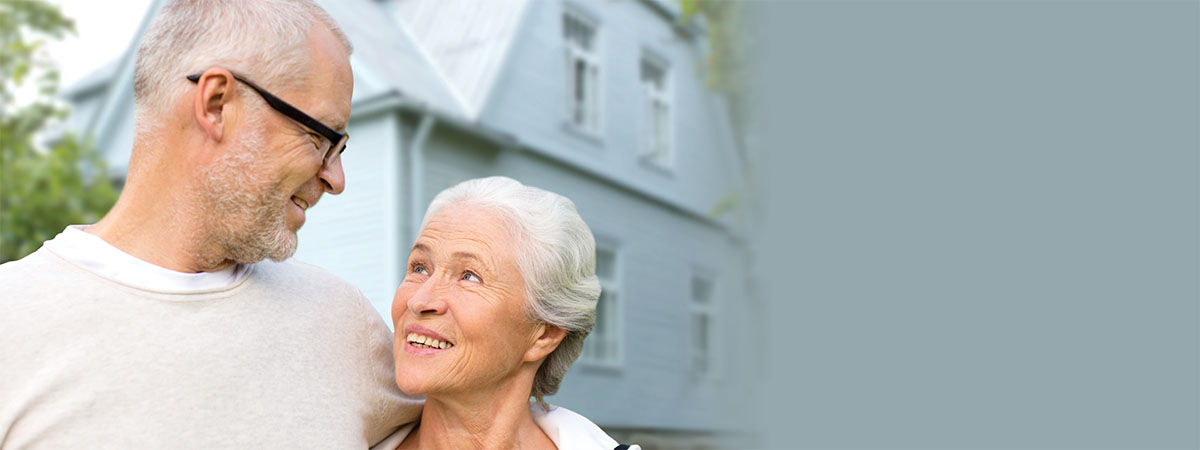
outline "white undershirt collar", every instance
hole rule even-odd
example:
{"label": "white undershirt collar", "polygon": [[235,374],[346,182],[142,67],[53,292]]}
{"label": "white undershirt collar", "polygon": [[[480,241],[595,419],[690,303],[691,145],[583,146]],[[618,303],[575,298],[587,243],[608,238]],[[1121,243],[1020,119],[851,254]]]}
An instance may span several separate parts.
{"label": "white undershirt collar", "polygon": [[[535,423],[559,449],[590,449],[609,450],[615,448],[619,444],[600,428],[585,417],[566,408],[550,405],[550,411],[543,411],[531,402],[530,410]],[[371,448],[371,450],[395,450],[408,437],[419,423],[414,422],[398,429],[385,439]],[[629,450],[641,450],[640,446],[631,444]]]}
{"label": "white undershirt collar", "polygon": [[246,272],[246,265],[238,264],[215,272],[185,273],[167,269],[139,259],[122,251],[97,236],[84,231],[89,225],[71,225],[53,239],[45,242],[44,246],[64,258],[84,268],[104,277],[135,287],[148,290],[178,293],[213,290],[228,287],[237,282]]}

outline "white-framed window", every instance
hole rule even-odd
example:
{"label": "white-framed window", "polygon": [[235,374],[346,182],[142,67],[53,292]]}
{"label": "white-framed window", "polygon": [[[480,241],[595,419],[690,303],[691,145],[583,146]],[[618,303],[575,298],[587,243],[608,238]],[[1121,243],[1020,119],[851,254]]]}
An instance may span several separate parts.
{"label": "white-framed window", "polygon": [[716,301],[716,286],[712,276],[704,271],[694,271],[691,278],[690,287],[690,331],[691,343],[690,347],[692,376],[695,381],[710,378],[715,373],[715,365],[714,354],[717,340],[715,319]]}
{"label": "white-framed window", "polygon": [[598,242],[596,250],[596,274],[603,289],[597,305],[595,326],[586,339],[581,358],[582,360],[605,365],[618,365],[621,357],[620,327],[621,303],[618,253],[615,246]]}
{"label": "white-framed window", "polygon": [[576,11],[568,9],[563,15],[563,35],[566,52],[566,83],[568,123],[589,134],[599,135],[601,127],[600,76],[600,64],[598,35],[596,22]]}
{"label": "white-framed window", "polygon": [[659,58],[649,55],[643,55],[640,66],[640,77],[643,90],[643,99],[642,154],[646,160],[664,168],[671,168],[674,162],[673,145],[673,128],[672,106],[670,90],[670,72],[668,66]]}

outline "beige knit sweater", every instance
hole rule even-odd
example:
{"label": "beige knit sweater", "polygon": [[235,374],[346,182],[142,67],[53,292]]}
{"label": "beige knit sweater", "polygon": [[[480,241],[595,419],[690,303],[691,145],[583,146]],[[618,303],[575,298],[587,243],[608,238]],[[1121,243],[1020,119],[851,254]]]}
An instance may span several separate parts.
{"label": "beige knit sweater", "polygon": [[0,449],[266,449],[270,448],[363,449],[380,441],[401,424],[414,420],[420,412],[420,401],[403,395],[394,384],[392,338],[384,322],[356,288],[320,269],[296,262],[254,264],[240,281],[226,288],[182,294],[146,291],[108,279],[73,264],[45,247],[24,259],[0,265]]}

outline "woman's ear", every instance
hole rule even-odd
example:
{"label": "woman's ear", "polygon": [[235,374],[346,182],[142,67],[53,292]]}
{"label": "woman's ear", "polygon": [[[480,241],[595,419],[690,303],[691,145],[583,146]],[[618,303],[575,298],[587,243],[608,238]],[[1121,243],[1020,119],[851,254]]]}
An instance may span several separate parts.
{"label": "woman's ear", "polygon": [[565,329],[555,326],[547,324],[539,324],[536,329],[535,340],[524,356],[524,362],[535,362],[540,361],[553,352],[565,337],[567,333]]}

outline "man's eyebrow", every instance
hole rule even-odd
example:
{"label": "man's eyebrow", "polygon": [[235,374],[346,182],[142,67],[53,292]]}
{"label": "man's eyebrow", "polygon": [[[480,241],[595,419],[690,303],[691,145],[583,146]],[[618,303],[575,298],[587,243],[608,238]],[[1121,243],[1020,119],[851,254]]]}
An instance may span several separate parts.
{"label": "man's eyebrow", "polygon": [[311,117],[319,123],[336,131],[344,132],[347,122],[348,121],[341,118],[334,113],[330,113],[326,114],[312,114]]}
{"label": "man's eyebrow", "polygon": [[418,251],[428,252],[430,248],[423,243],[419,242],[414,244],[412,248],[413,251]]}
{"label": "man's eyebrow", "polygon": [[341,120],[336,122],[332,122],[338,119],[330,118],[325,118],[322,122],[331,128],[335,130],[340,132],[344,132],[347,124],[345,120]]}

